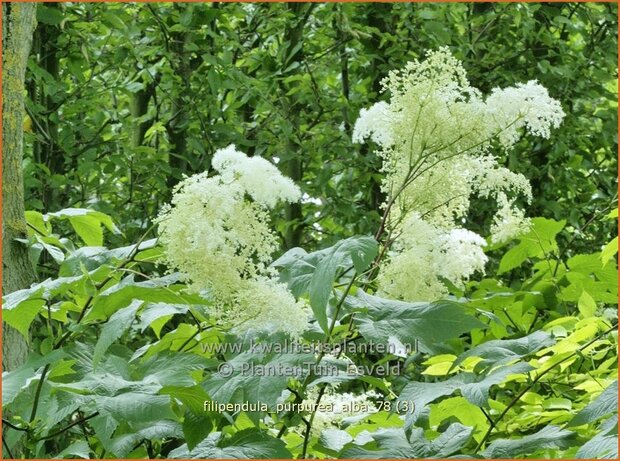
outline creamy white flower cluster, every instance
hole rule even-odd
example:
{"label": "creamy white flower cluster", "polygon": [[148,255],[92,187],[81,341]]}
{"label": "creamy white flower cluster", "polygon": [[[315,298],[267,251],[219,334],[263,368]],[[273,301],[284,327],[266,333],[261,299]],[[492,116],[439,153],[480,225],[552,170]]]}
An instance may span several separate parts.
{"label": "creamy white flower cluster", "polygon": [[409,300],[434,300],[449,294],[444,280],[462,289],[466,280],[477,271],[483,271],[487,258],[482,249],[486,243],[484,239],[474,232],[460,228],[455,228],[448,230],[435,226],[414,213],[407,217],[402,226],[402,237],[397,240],[389,262],[381,270],[378,279],[382,292],[391,297]]}
{"label": "creamy white flower cluster", "polygon": [[[445,48],[427,53],[426,60],[410,62],[401,70],[391,72],[381,84],[390,94],[389,102],[381,102],[361,111],[353,131],[353,140],[360,143],[369,138],[378,145],[385,175],[382,187],[388,198],[384,206],[392,206],[386,226],[392,237],[398,236],[387,266],[383,268],[381,279],[384,289],[394,296],[409,300],[428,300],[446,294],[442,278],[458,285],[484,266],[482,248],[486,242],[481,237],[469,239],[465,247],[455,235],[455,231],[468,232],[458,228],[466,219],[474,196],[495,201],[498,210],[491,228],[491,240],[495,243],[509,240],[528,228],[529,223],[522,210],[515,206],[517,197],[522,196],[528,203],[531,199],[531,188],[526,178],[501,166],[491,152],[494,144],[506,149],[512,148],[524,131],[536,136],[549,137],[551,128],[559,126],[564,116],[560,103],[551,98],[546,89],[534,81],[504,89],[495,89],[485,99],[477,89],[470,86],[463,65]],[[470,261],[464,253],[467,247],[476,254]],[[407,238],[413,228],[426,233]],[[451,238],[457,238],[453,251],[448,249]],[[440,258],[444,264],[431,263],[432,258]],[[440,245],[432,252],[428,245]],[[443,257],[451,252],[459,257]],[[418,221],[429,223],[425,229]]]}
{"label": "creamy white flower cluster", "polygon": [[[371,390],[360,394],[344,393],[336,392],[333,388],[329,387],[324,393],[321,400],[321,406],[317,408],[312,427],[312,431],[315,436],[319,436],[323,430],[338,427],[345,419],[350,418],[360,419],[370,414],[378,412],[379,410],[373,400],[383,399],[383,395]],[[302,403],[310,408],[312,408],[317,399],[318,393],[318,389],[315,387],[308,392],[308,398]]]}
{"label": "creamy white flower cluster", "polygon": [[284,177],[274,165],[260,157],[248,157],[232,145],[215,153],[212,164],[219,174],[209,177],[206,172],[189,177],[176,186],[170,205],[164,207],[156,221],[159,225],[159,239],[165,250],[165,259],[169,267],[180,272],[195,292],[207,292],[215,301],[217,315],[224,320],[248,328],[270,327],[297,335],[306,327],[307,310],[301,302],[296,301],[285,285],[272,278],[267,266],[272,262],[271,255],[277,248],[277,239],[270,227],[268,210],[279,201],[296,202],[302,197],[299,188],[288,178]]}

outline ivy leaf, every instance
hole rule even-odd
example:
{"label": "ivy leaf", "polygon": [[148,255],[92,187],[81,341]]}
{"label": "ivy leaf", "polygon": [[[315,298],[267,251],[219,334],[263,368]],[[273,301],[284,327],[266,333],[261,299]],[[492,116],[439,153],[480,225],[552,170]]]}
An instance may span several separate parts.
{"label": "ivy leaf", "polygon": [[519,439],[499,439],[492,442],[482,454],[488,458],[515,458],[527,454],[531,454],[543,449],[550,448],[567,448],[570,444],[570,439],[574,438],[574,433],[570,431],[560,429],[559,427],[550,425],[545,427],[537,433],[528,435]]}
{"label": "ivy leaf", "polygon": [[365,293],[359,289],[356,296],[347,298],[347,306],[360,312],[355,316],[355,321],[361,333],[366,339],[377,343],[390,344],[392,338],[396,338],[406,347],[414,350],[418,347],[423,352],[434,352],[440,349],[447,340],[457,338],[463,333],[479,328],[486,328],[485,324],[465,313],[463,305],[455,302],[445,300],[432,303],[410,303],[385,299]]}
{"label": "ivy leaf", "polygon": [[189,451],[187,443],[169,453],[170,459],[286,459],[291,459],[292,455],[286,448],[285,443],[281,440],[270,436],[256,429],[245,429],[234,434],[229,438],[225,438],[221,432],[211,433],[206,439]]}

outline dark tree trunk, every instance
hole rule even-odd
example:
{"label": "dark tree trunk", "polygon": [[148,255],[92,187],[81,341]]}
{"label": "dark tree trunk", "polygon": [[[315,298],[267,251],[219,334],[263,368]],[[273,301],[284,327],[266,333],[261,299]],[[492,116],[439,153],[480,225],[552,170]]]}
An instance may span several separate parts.
{"label": "dark tree trunk", "polygon": [[[27,237],[24,203],[24,189],[22,171],[23,145],[24,93],[24,83],[26,66],[36,22],[36,3],[2,3],[3,24],[2,63],[2,108],[3,112],[2,135],[2,153],[3,157],[2,180],[2,266],[2,289],[4,294],[28,287],[35,279],[34,271],[26,248],[14,239]],[[15,330],[3,324],[2,359],[2,370],[7,371],[15,369],[24,362],[28,351],[26,340]]]}

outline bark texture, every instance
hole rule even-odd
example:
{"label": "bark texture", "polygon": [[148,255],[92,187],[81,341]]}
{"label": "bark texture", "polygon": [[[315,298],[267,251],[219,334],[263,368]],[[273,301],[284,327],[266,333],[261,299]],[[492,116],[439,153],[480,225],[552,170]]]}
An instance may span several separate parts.
{"label": "bark texture", "polygon": [[[2,57],[2,161],[2,290],[4,294],[28,287],[36,278],[25,246],[14,239],[25,238],[27,234],[24,205],[24,191],[22,171],[24,103],[24,83],[26,66],[36,22],[36,3],[2,3],[3,22]],[[3,323],[2,362],[2,371],[10,371],[23,363],[28,352],[26,340],[16,331]]]}

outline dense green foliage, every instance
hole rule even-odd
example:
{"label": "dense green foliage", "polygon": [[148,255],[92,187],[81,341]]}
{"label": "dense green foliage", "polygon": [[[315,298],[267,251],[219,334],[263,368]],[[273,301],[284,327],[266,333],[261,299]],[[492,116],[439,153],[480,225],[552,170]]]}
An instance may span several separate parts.
{"label": "dense green foliage", "polygon": [[[13,447],[27,457],[338,458],[488,457],[589,458],[617,456],[617,126],[617,6],[612,4],[160,4],[69,3],[39,5],[38,24],[27,74],[28,93],[24,168],[29,249],[40,283],[3,296],[3,320],[28,337],[31,353],[23,367],[3,374],[2,405],[11,413],[3,423],[4,456]],[[549,139],[525,137],[500,162],[528,178],[533,186],[532,229],[512,241],[489,246],[486,276],[468,282],[464,289],[452,285],[450,298],[416,303],[380,298],[371,275],[386,243],[373,239],[382,218],[381,160],[370,147],[353,144],[350,136],[360,109],[382,99],[379,82],[388,72],[445,44],[465,66],[472,84],[485,92],[536,78],[564,106],[565,120]],[[303,191],[302,205],[286,205],[271,212],[283,248],[273,265],[294,295],[308,300],[315,320],[304,342],[417,345],[414,351],[349,354],[280,353],[252,348],[256,344],[278,344],[286,339],[281,333],[236,334],[212,315],[212,300],[187,291],[185,281],[165,268],[153,221],[182,177],[209,169],[215,150],[230,145],[273,160]],[[288,411],[276,405],[335,397],[331,395],[369,394],[376,410],[320,425],[321,411]],[[276,368],[308,363],[331,363],[343,372],[330,376],[308,373],[294,377],[240,373],[243,363]],[[212,410],[205,402],[267,404],[266,408],[235,412]],[[471,217],[473,231],[488,227],[491,214],[483,201]],[[381,367],[399,371],[386,377]],[[217,350],[223,343],[237,348]]]}

